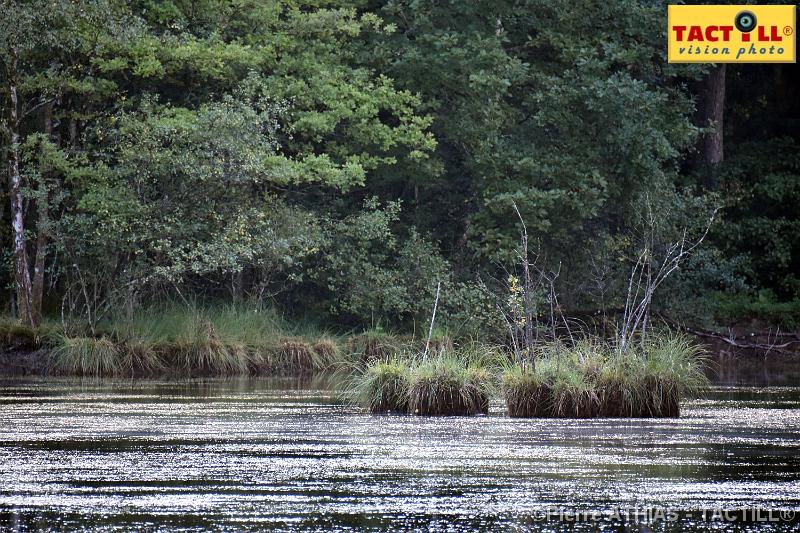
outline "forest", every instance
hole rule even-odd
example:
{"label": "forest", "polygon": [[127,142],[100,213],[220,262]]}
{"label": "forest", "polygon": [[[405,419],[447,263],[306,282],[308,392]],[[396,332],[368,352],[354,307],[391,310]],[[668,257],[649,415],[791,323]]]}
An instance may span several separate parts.
{"label": "forest", "polygon": [[[49,322],[69,332],[99,333],[123,317],[157,316],[179,307],[230,306],[265,310],[288,322],[335,332],[375,329],[426,336],[435,305],[437,332],[508,343],[505,308],[523,282],[525,315],[546,330],[562,316],[583,324],[613,324],[623,315],[634,274],[655,272],[675,243],[698,243],[652,295],[653,317],[701,328],[728,328],[747,322],[789,331],[800,323],[800,103],[796,65],[676,65],[665,60],[666,4],[638,0],[516,1],[319,0],[315,1],[189,0],[2,0],[0,31],[2,150],[8,173],[0,186],[0,303],[6,319],[33,328]],[[533,264],[540,284],[526,284],[522,270]],[[520,263],[521,235],[529,249]]]}

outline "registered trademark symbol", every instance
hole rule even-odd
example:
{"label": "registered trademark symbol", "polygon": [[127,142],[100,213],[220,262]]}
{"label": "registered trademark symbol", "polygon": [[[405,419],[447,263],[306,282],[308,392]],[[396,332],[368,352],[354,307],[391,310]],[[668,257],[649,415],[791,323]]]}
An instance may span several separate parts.
{"label": "registered trademark symbol", "polygon": [[792,34],[793,32],[793,28],[790,26],[785,26],[783,29],[783,31],[784,35],[788,36]]}

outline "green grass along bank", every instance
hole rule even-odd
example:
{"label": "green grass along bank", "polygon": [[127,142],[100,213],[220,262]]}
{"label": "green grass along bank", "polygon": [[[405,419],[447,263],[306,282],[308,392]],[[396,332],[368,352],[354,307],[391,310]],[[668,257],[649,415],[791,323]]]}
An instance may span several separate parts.
{"label": "green grass along bank", "polygon": [[[191,377],[245,375],[264,376],[299,376],[327,372],[350,372],[366,362],[386,358],[402,351],[422,350],[426,340],[417,336],[390,334],[379,329],[344,335],[321,330],[310,323],[287,321],[272,308],[249,308],[231,305],[211,308],[188,308],[184,306],[167,306],[145,310],[132,316],[111,319],[93,328],[47,320],[37,328],[27,327],[11,319],[0,320],[0,372],[10,374],[66,375],[104,377]],[[452,349],[452,341],[446,335],[435,335],[432,344],[434,349],[445,348]]]}

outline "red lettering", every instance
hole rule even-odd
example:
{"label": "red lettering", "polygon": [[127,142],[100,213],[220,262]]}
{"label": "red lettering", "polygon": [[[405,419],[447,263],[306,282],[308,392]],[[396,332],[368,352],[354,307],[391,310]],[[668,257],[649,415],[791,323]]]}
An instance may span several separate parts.
{"label": "red lettering", "polygon": [[721,41],[729,42],[731,38],[731,33],[733,30],[733,26],[721,26],[711,25],[706,27],[700,26],[672,26],[677,41],[701,41],[716,42]]}
{"label": "red lettering", "polygon": [[703,34],[702,30],[700,26],[692,26],[689,30],[688,41],[703,41]]}
{"label": "red lettering", "polygon": [[777,26],[769,26],[769,36],[767,33],[767,27],[763,26],[758,26],[758,41],[782,41],[782,36],[779,34]]}

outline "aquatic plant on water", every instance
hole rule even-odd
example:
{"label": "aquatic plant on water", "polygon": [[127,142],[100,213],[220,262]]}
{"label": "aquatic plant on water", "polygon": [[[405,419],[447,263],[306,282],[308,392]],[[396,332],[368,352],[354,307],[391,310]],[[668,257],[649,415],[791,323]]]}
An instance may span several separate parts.
{"label": "aquatic plant on water", "polygon": [[394,358],[385,362],[377,362],[367,366],[363,373],[354,378],[354,385],[351,392],[356,401],[374,413],[397,412],[404,413],[408,411],[410,392],[410,368],[406,359]]}
{"label": "aquatic plant on water", "polygon": [[412,369],[409,405],[409,411],[414,414],[426,416],[435,415],[471,415],[488,413],[489,402],[493,389],[493,380],[491,374],[485,367],[473,365],[461,358],[445,355],[422,363]]}
{"label": "aquatic plant on water", "polygon": [[706,384],[706,378],[702,371],[703,351],[684,336],[668,334],[654,336],[632,348],[622,351],[612,346],[596,342],[580,342],[573,348],[551,344],[539,359],[511,365],[503,372],[503,391],[509,415],[513,417],[569,417],[573,418],[610,417],[677,417],[680,413],[680,398]]}

